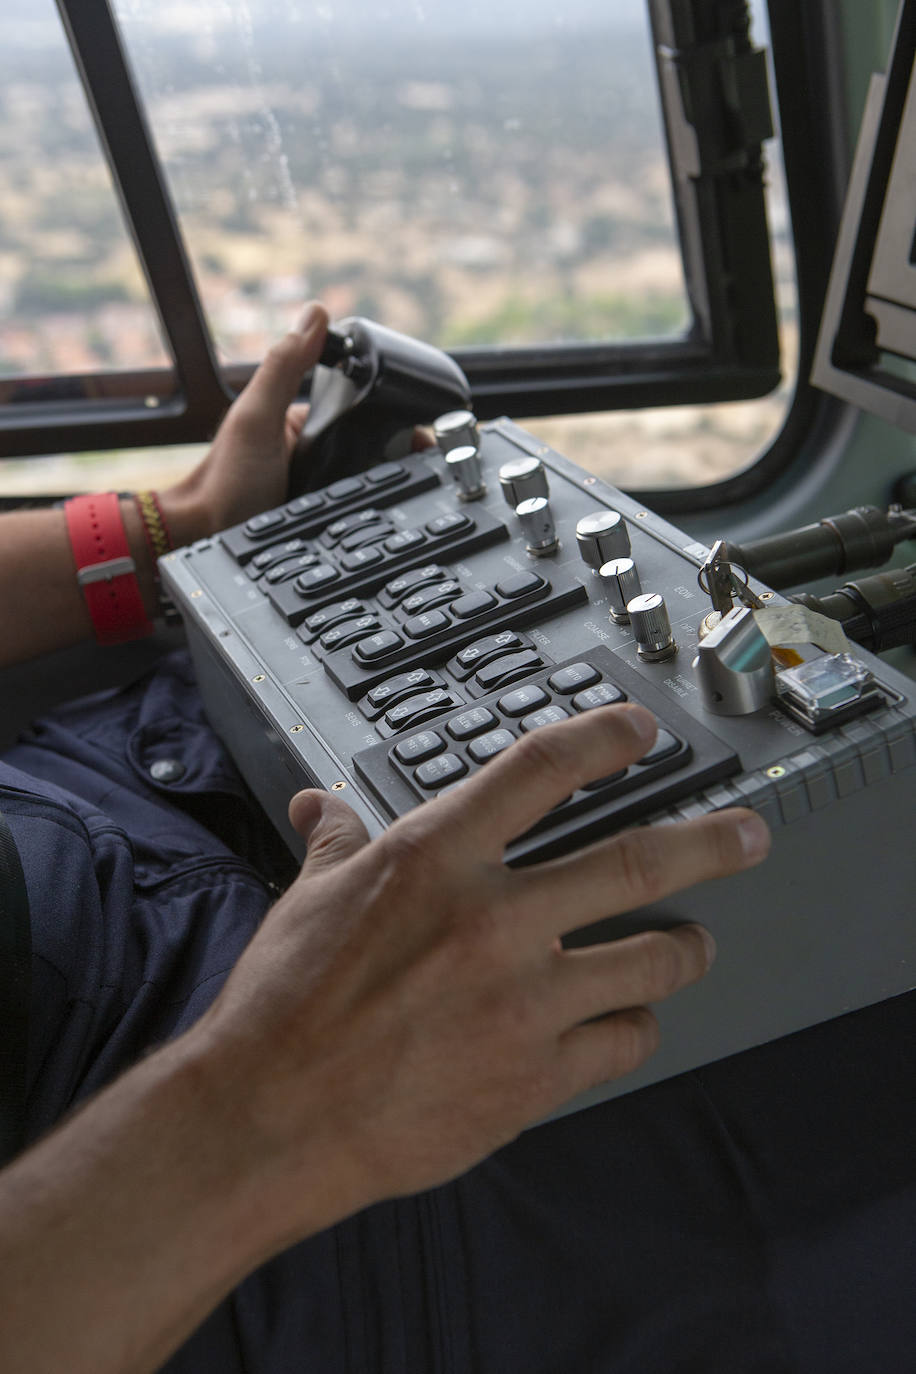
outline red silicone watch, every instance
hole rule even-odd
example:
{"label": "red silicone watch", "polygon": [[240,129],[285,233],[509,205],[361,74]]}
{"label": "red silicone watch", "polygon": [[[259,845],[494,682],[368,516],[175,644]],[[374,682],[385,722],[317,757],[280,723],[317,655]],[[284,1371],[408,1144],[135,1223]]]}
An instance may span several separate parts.
{"label": "red silicone watch", "polygon": [[85,597],[99,644],[115,644],[144,636],[152,632],[154,628],[146,613],[136,576],[136,567],[130,553],[118,497],[114,492],[80,496],[67,501],[64,508],[77,571],[77,580]]}

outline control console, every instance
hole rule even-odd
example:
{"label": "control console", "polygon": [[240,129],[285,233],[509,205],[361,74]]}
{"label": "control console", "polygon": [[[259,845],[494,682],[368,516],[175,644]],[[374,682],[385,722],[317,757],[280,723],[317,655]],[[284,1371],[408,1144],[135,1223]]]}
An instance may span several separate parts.
{"label": "control console", "polygon": [[655,746],[638,764],[577,791],[508,847],[507,863],[536,863],[633,824],[666,824],[729,805],[754,806],[774,828],[774,852],[763,867],[577,932],[569,944],[616,938],[646,926],[701,920],[716,935],[720,957],[706,980],[659,1008],[663,1048],[635,1075],[575,1100],[572,1110],[907,990],[916,984],[915,865],[911,832],[916,791],[916,686],[903,676],[759,582],[736,577],[725,559],[503,419],[480,427],[467,412],[452,412],[436,424],[437,447],[342,478],[160,561],[165,588],[182,612],[207,712],[269,816],[297,855],[303,846],[285,819],[289,797],[302,786],[336,790],[352,805],[373,835],[406,811],[458,785],[525,733],[610,702],[636,700],[651,709],[661,726]]}

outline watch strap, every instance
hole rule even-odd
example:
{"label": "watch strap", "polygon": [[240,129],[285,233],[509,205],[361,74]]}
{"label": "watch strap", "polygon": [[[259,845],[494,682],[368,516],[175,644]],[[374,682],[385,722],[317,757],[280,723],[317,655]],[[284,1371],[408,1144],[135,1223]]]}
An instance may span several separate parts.
{"label": "watch strap", "polygon": [[77,580],[83,592],[98,642],[102,644],[115,644],[141,637],[152,632],[153,626],[147,615],[136,575],[136,566],[130,552],[118,496],[114,492],[79,496],[65,502],[65,515],[77,571]]}

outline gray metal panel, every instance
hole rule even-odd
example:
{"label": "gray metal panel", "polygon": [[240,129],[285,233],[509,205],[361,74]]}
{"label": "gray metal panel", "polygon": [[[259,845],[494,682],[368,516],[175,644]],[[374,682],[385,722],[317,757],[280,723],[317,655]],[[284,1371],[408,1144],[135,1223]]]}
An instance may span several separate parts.
{"label": "gray metal panel", "polygon": [[[500,463],[520,452],[538,453],[548,470],[551,506],[560,540],[555,556],[533,559],[525,550],[520,529],[493,479],[482,502],[467,504],[506,522],[512,539],[450,560],[449,573],[468,590],[484,588],[513,572],[531,570],[581,581],[588,601],[525,627],[546,662],[562,662],[600,645],[641,680],[660,717],[684,712],[739,755],[741,769],[651,819],[661,825],[736,803],[755,807],[774,828],[773,854],[753,872],[696,889],[660,906],[617,920],[583,938],[615,938],[646,925],[699,919],[710,927],[719,942],[719,959],[707,979],[660,1008],[663,1047],[643,1070],[571,1103],[571,1111],[916,987],[916,848],[912,831],[916,799],[916,684],[862,649],[855,652],[888,691],[888,705],[815,736],[773,704],[745,717],[726,717],[706,711],[693,667],[698,626],[710,605],[696,583],[706,548],[615,489],[595,479],[506,420],[483,427],[482,450],[491,479]],[[381,741],[375,725],[335,685],[316,656],[217,540],[207,541],[162,560],[163,579],[182,610],[208,710],[269,815],[297,855],[303,850],[286,823],[287,798],[299,786],[335,787],[354,806],[373,835],[385,828],[388,813],[352,765],[354,756]],[[679,650],[670,662],[648,663],[640,658],[629,626],[613,623],[603,581],[578,556],[574,529],[580,516],[606,506],[624,513],[644,587],[664,593]],[[387,509],[396,527],[413,527],[455,508],[455,487],[443,485]],[[409,789],[392,774],[389,810],[397,812],[414,803]],[[783,599],[755,581],[755,590],[777,606]],[[443,652],[428,663],[448,679]],[[449,687],[464,702],[467,687],[456,679]]]}

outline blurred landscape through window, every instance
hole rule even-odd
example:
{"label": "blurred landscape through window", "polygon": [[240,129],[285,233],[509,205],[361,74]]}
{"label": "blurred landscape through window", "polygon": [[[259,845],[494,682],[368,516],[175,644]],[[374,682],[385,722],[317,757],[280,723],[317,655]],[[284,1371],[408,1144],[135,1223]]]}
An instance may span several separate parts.
{"label": "blurred landscape through window", "polygon": [[[204,0],[190,7],[165,0],[115,0],[115,9],[176,206],[210,324],[223,361],[254,361],[290,323],[303,298],[321,296],[335,317],[362,314],[442,346],[520,345],[654,337],[683,333],[689,322],[644,0],[464,0],[349,1],[345,7],[314,0]],[[0,35],[3,209],[0,213],[0,376],[164,365],[163,346],[50,0],[6,0]],[[704,483],[746,465],[780,424],[787,398],[779,394],[761,401],[531,421],[530,427],[571,457],[613,481],[641,486]],[[785,210],[776,201],[773,229],[780,289],[788,304],[784,341],[791,376],[791,260],[786,260]],[[62,475],[59,461],[3,464],[2,489],[36,490],[42,468],[56,490]],[[97,485],[110,455],[81,456],[69,485]],[[192,450],[146,455],[161,475],[197,456]]]}

